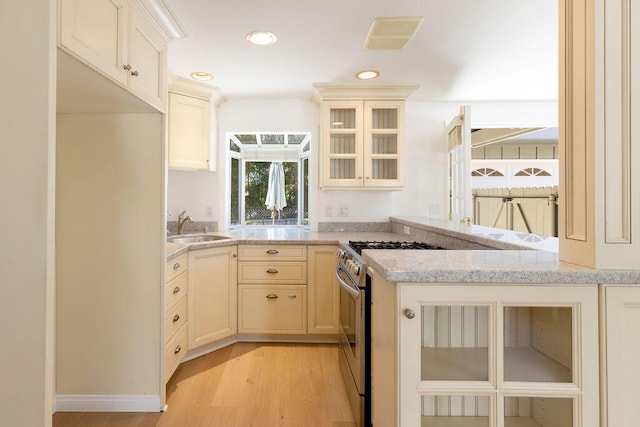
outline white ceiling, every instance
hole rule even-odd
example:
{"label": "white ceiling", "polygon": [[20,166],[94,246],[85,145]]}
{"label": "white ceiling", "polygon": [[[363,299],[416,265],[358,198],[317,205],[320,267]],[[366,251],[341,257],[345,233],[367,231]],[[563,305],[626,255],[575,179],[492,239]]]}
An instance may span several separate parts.
{"label": "white ceiling", "polygon": [[[312,83],[357,83],[354,75],[357,71],[372,68],[381,71],[381,76],[368,84],[385,85],[420,85],[412,98],[430,100],[557,100],[558,82],[558,0],[294,0],[167,0],[188,33],[188,37],[171,42],[169,49],[169,68],[177,74],[186,78],[193,71],[208,71],[216,75],[211,84],[219,87],[225,97],[294,97],[311,95]],[[362,45],[375,17],[422,16],[424,21],[414,39],[402,51],[365,51]],[[266,47],[251,46],[245,39],[246,33],[260,29],[270,30],[278,35],[277,44]]]}

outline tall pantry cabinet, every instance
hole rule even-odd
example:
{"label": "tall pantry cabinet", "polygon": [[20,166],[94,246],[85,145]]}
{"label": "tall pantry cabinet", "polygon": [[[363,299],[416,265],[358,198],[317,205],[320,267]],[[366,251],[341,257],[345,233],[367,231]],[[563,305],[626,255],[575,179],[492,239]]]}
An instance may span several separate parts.
{"label": "tall pantry cabinet", "polygon": [[59,4],[58,65],[56,161],[56,358],[55,406],[57,411],[160,411],[164,406],[165,394],[163,349],[165,344],[164,322],[165,218],[165,175],[166,45],[181,26],[160,1],[142,2],[135,0],[101,0],[97,1],[63,0]]}

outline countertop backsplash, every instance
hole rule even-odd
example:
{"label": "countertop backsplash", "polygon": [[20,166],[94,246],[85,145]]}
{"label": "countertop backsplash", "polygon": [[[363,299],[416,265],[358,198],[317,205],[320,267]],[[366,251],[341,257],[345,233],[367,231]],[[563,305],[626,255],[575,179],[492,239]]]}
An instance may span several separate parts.
{"label": "countertop backsplash", "polygon": [[[218,223],[215,221],[190,221],[185,224],[183,231],[183,234],[206,233],[218,231]],[[169,235],[173,235],[177,234],[178,225],[178,221],[167,221],[167,228]]]}

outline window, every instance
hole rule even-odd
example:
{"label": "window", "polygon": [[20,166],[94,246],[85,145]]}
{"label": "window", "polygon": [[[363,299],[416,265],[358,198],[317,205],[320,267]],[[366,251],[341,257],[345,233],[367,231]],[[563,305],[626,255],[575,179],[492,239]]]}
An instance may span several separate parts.
{"label": "window", "polygon": [[[230,225],[235,226],[276,225],[308,225],[308,215],[310,134],[305,132],[289,133],[245,133],[228,134],[230,183],[231,183],[229,206],[230,212]],[[280,209],[267,207],[266,200],[270,186],[278,185],[270,182],[270,175],[276,174],[281,166],[284,178],[283,187],[286,205]]]}

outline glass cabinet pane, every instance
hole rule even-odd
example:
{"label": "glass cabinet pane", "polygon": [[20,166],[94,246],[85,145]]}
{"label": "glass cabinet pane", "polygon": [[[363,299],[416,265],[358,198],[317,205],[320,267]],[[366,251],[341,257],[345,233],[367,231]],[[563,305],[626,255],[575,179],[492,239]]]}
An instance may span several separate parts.
{"label": "glass cabinet pane", "polygon": [[398,110],[394,108],[384,109],[372,108],[372,129],[397,129],[398,125]]}
{"label": "glass cabinet pane", "polygon": [[426,381],[433,380],[489,381],[488,367],[489,311],[487,306],[422,306],[422,320],[421,379]]}
{"label": "glass cabinet pane", "polygon": [[330,179],[355,179],[356,169],[355,159],[330,159]]}
{"label": "glass cabinet pane", "polygon": [[345,108],[343,109],[330,109],[330,122],[329,124],[331,129],[356,129],[356,110],[353,108]]}
{"label": "glass cabinet pane", "polygon": [[527,397],[505,397],[504,404],[504,427],[511,427],[573,427],[573,398]]}
{"label": "glass cabinet pane", "polygon": [[356,138],[355,134],[332,134],[330,138],[330,154],[356,154]]}
{"label": "glass cabinet pane", "polygon": [[372,154],[398,154],[397,134],[372,134]]}
{"label": "glass cabinet pane", "polygon": [[504,381],[560,382],[572,382],[572,345],[573,339],[572,332],[573,328],[572,307],[504,307]]}
{"label": "glass cabinet pane", "polygon": [[393,159],[372,159],[371,178],[374,179],[398,179],[398,173],[397,160]]}
{"label": "glass cabinet pane", "polygon": [[422,396],[422,412],[421,427],[486,427],[490,426],[490,398],[487,396]]}

